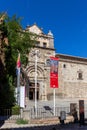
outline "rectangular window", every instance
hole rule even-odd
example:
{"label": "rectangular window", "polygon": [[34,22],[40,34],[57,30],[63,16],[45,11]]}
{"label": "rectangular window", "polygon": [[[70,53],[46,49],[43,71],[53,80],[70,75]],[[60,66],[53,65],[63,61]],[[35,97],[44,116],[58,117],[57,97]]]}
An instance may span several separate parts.
{"label": "rectangular window", "polygon": [[78,79],[81,80],[84,78],[81,76],[83,76],[81,72],[79,72],[78,75]]}
{"label": "rectangular window", "polygon": [[40,46],[40,42],[38,41],[36,41],[36,46]]}
{"label": "rectangular window", "polygon": [[44,42],[43,45],[44,49],[45,48],[47,47],[47,43]]}

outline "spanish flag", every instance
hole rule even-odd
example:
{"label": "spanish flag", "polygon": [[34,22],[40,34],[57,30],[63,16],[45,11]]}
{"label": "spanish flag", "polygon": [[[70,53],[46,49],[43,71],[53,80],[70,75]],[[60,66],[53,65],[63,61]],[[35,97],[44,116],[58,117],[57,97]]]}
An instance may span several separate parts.
{"label": "spanish flag", "polygon": [[20,52],[18,55],[16,66],[16,75],[20,75],[20,69],[21,65],[20,56]]}
{"label": "spanish flag", "polygon": [[20,57],[20,53],[18,54],[17,63],[17,68],[20,68],[21,66]]}

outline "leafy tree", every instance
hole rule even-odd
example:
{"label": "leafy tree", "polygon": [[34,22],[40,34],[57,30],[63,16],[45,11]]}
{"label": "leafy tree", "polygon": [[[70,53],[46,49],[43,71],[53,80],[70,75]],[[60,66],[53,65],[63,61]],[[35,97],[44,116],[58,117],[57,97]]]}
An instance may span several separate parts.
{"label": "leafy tree", "polygon": [[[15,103],[14,92],[15,85],[16,71],[16,64],[18,53],[19,51],[21,55],[21,62],[24,66],[25,65],[28,63],[28,54],[31,48],[34,47],[34,41],[36,37],[37,36],[27,31],[23,30],[22,26],[21,25],[21,18],[17,18],[16,15],[10,17],[7,15],[5,15],[5,17],[3,21],[0,25],[0,31],[2,32],[1,34],[2,36],[1,41],[2,47],[1,45],[0,49],[2,49],[4,53],[3,52],[4,58],[4,62],[3,64],[1,57],[0,60],[4,69],[3,73],[1,74],[3,75],[1,79],[0,80],[0,89],[1,87],[0,96],[0,105],[2,105],[6,107],[11,106]],[[4,14],[0,14],[1,17]],[[7,37],[7,42],[6,40]],[[1,69],[1,64],[0,67]]]}

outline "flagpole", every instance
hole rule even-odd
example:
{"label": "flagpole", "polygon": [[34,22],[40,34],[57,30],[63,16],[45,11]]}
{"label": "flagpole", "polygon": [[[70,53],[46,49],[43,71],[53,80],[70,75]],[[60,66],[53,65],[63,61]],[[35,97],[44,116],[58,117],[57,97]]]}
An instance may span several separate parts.
{"label": "flagpole", "polygon": [[20,53],[18,54],[17,65],[17,102],[20,107]]}
{"label": "flagpole", "polygon": [[53,92],[54,98],[54,117],[55,115],[55,88],[53,88]]}
{"label": "flagpole", "polygon": [[[17,102],[19,106],[20,104],[20,74],[17,74],[17,97],[18,95]],[[21,70],[17,70],[19,71]],[[21,72],[17,72],[19,73]]]}

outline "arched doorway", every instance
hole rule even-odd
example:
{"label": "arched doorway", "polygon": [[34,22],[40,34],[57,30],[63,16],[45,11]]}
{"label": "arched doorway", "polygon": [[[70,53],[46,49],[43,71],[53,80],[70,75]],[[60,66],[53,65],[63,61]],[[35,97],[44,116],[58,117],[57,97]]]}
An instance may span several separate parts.
{"label": "arched doorway", "polygon": [[[30,81],[29,90],[29,100],[35,100],[35,83],[31,82]],[[39,100],[39,83],[37,83],[37,100]]]}

